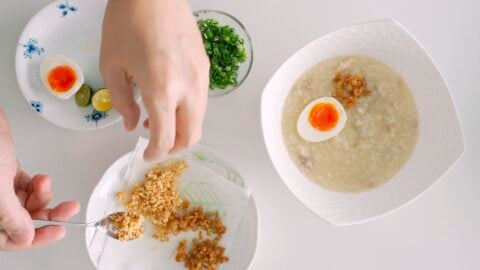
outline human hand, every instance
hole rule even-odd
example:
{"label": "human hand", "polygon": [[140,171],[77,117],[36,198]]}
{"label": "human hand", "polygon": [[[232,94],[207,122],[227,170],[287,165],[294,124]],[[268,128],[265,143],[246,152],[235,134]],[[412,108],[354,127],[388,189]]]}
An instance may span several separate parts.
{"label": "human hand", "polygon": [[46,226],[35,230],[32,223],[32,218],[46,220],[57,220],[61,221],[66,220],[78,213],[80,207],[78,202],[67,201],[62,203],[51,209],[46,208],[52,198],[51,181],[50,177],[45,175],[39,174],[31,177],[21,170],[17,161],[13,147],[9,125],[5,113],[0,108],[0,250],[16,250],[40,247],[53,243],[63,238],[65,234],[65,229],[61,226]]}
{"label": "human hand", "polygon": [[144,153],[145,160],[156,160],[169,153],[191,146],[200,140],[204,115],[208,98],[209,74],[209,60],[206,54],[201,36],[187,0],[116,0],[108,2],[104,18],[100,62],[100,66],[104,80],[111,94],[112,104],[123,117],[126,130],[132,130],[137,126],[140,110],[133,97],[132,86],[134,81],[139,87],[142,99],[149,116],[144,123],[145,128],[150,128],[150,142]]}

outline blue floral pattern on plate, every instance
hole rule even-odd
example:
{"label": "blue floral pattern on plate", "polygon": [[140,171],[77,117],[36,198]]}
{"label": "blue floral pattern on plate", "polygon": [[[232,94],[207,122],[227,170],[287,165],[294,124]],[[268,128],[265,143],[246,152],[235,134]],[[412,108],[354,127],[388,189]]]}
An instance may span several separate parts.
{"label": "blue floral pattern on plate", "polygon": [[65,1],[61,1],[58,5],[57,3],[57,8],[61,10],[62,17],[68,16],[69,12],[74,12],[78,10],[78,7],[75,5],[69,4],[68,0],[63,0]]}
{"label": "blue floral pattern on plate", "polygon": [[24,44],[19,44],[19,46],[21,46],[25,48],[25,50],[23,54],[25,59],[26,58],[31,59],[33,55],[40,55],[44,52],[44,48],[40,47],[38,43],[37,39],[33,39],[31,38]]}
{"label": "blue floral pattern on plate", "polygon": [[100,112],[96,110],[93,110],[92,113],[89,114],[85,116],[85,117],[87,121],[91,121],[95,122],[95,125],[98,126],[98,122],[108,117],[108,114],[105,112]]}
{"label": "blue floral pattern on plate", "polygon": [[31,101],[30,104],[35,111],[39,113],[42,113],[43,111],[43,104],[41,102],[37,101]]}

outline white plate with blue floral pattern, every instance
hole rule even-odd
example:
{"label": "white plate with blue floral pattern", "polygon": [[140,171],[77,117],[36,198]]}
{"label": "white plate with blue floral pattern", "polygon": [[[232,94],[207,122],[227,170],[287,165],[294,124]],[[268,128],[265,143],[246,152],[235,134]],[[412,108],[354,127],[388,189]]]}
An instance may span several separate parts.
{"label": "white plate with blue floral pattern", "polygon": [[107,112],[97,112],[92,106],[82,107],[76,106],[74,97],[67,100],[61,100],[54,96],[45,89],[40,79],[39,66],[45,56],[53,54],[62,54],[77,62],[85,76],[85,82],[91,85],[94,90],[105,86],[99,70],[99,57],[102,22],[107,0],[58,0],[41,9],[29,22],[21,34],[16,51],[16,73],[19,86],[26,100],[36,112],[52,123],[62,127],[74,130],[90,130],[105,127],[114,123],[121,119],[120,114],[113,109]]}
{"label": "white plate with blue floral pattern", "polygon": [[[220,242],[225,248],[229,261],[219,268],[225,270],[231,269],[238,270],[249,269],[254,260],[257,251],[258,229],[259,222],[256,204],[245,181],[235,168],[230,165],[216,153],[205,147],[197,145],[186,151],[170,158],[187,160],[188,168],[183,172],[179,179],[178,191],[181,197],[190,201],[191,205],[201,206],[207,211],[217,211],[228,230]],[[151,225],[147,222],[144,236],[138,240],[126,242],[121,242],[108,237],[93,228],[86,228],[86,244],[90,258],[97,269],[101,270],[116,269],[184,269],[183,264],[175,261],[176,249],[179,241],[191,238],[193,234],[182,234],[178,236],[172,236],[168,242],[161,242],[151,237],[152,230]],[[144,162],[142,156],[147,141],[141,138],[135,150],[125,155],[112,164],[105,173],[90,197],[86,214],[87,221],[96,220],[111,213],[124,210],[115,197],[116,192],[127,190],[143,179],[145,172],[156,164]]]}

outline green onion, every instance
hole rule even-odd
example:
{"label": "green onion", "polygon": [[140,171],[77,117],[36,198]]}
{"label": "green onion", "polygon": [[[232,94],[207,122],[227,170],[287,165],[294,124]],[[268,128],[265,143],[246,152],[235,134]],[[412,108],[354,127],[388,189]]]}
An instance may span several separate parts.
{"label": "green onion", "polygon": [[203,19],[198,21],[198,25],[203,38],[204,46],[209,57],[211,65],[210,72],[210,89],[225,89],[230,86],[236,86],[238,83],[237,78],[240,64],[247,60],[247,55],[244,44],[244,40],[240,38],[233,27],[227,25],[221,26],[217,20],[213,19]]}

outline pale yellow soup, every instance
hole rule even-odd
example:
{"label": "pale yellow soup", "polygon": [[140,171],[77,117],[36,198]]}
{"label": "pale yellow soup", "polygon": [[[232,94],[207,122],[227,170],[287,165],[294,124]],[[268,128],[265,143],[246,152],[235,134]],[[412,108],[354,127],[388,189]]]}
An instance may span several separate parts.
{"label": "pale yellow soup", "polygon": [[[402,167],[412,154],[418,138],[418,113],[414,99],[402,76],[389,66],[374,58],[358,55],[350,55],[332,58],[324,61],[307,70],[297,81],[292,88],[284,104],[282,123],[284,141],[290,156],[301,171],[310,179],[321,186],[334,191],[345,192],[358,192],[367,190],[380,185],[393,177]],[[332,80],[337,72],[363,75],[371,94],[358,100],[358,104],[346,110],[348,119],[343,130],[333,138],[322,142],[308,142],[301,138],[296,127],[298,118],[303,109],[312,101],[321,97],[331,96],[335,86]]]}

